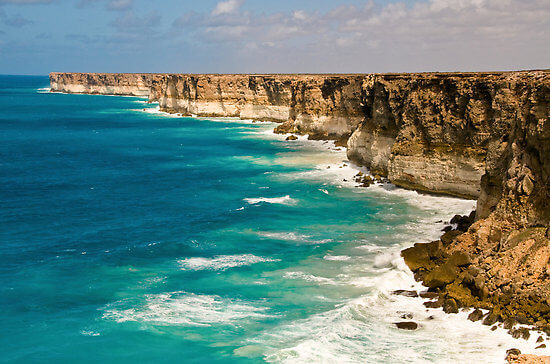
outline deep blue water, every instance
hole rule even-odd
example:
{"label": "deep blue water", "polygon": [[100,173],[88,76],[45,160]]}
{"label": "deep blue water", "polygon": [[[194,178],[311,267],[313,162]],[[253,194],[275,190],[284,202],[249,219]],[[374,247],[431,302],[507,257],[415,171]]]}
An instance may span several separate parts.
{"label": "deep blue water", "polygon": [[[0,321],[2,325],[0,361],[7,362],[109,363],[164,362],[206,363],[282,361],[291,362],[431,362],[464,354],[464,347],[447,345],[458,338],[444,331],[457,323],[443,319],[427,322],[422,333],[398,331],[392,324],[405,311],[413,311],[420,322],[427,316],[419,300],[390,296],[392,289],[418,287],[398,256],[400,248],[436,237],[442,225],[435,222],[470,210],[472,202],[425,196],[385,186],[361,189],[348,182],[357,171],[345,161],[345,152],[320,142],[299,141],[290,143],[272,133],[273,124],[230,120],[210,120],[165,116],[139,98],[47,93],[48,77],[0,76]],[[477,356],[488,338],[472,336],[477,327],[466,325],[462,330],[471,336],[463,341]]]}

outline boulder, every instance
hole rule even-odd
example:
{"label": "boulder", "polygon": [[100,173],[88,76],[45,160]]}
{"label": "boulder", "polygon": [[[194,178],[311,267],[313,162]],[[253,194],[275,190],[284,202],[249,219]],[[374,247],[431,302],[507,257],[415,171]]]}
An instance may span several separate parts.
{"label": "boulder", "polygon": [[394,323],[397,328],[405,330],[415,330],[418,328],[418,324],[415,322],[409,321],[405,321],[407,322],[400,322]]}
{"label": "boulder", "polygon": [[512,359],[517,359],[517,356],[521,355],[521,351],[519,349],[513,348],[512,349],[508,349],[506,352],[506,360],[509,361]]}
{"label": "boulder", "polygon": [[470,257],[467,253],[459,251],[454,253],[453,253],[449,259],[448,258],[447,264],[458,267],[462,266],[466,266],[471,264],[471,259]]}
{"label": "boulder", "polygon": [[406,290],[397,290],[392,292],[393,295],[399,295],[407,297],[418,297],[418,293],[416,291]]}
{"label": "boulder", "polygon": [[494,325],[495,323],[499,321],[500,317],[499,315],[491,311],[491,312],[488,313],[483,320],[482,324],[488,326]]}
{"label": "boulder", "polygon": [[461,218],[463,216],[459,215],[455,215],[450,221],[451,224],[457,224]]}
{"label": "boulder", "polygon": [[483,313],[480,309],[476,309],[468,315],[468,319],[471,321],[475,322],[481,320],[483,317]]}
{"label": "boulder", "polygon": [[523,338],[521,339],[528,340],[530,337],[530,332],[528,328],[527,328],[521,327],[523,328],[512,329],[507,332],[510,334],[516,339]]}
{"label": "boulder", "polygon": [[419,244],[415,244],[413,247],[403,250],[401,254],[407,265],[413,272],[421,268],[425,269],[431,265],[430,257],[427,250]]}
{"label": "boulder", "polygon": [[418,295],[422,298],[431,299],[435,299],[439,297],[439,294],[435,292],[434,292],[424,291],[426,292],[422,292]]}
{"label": "boulder", "polygon": [[425,276],[424,281],[425,285],[430,288],[438,288],[443,287],[456,280],[458,276],[459,270],[457,267],[446,263],[436,268]]}
{"label": "boulder", "polygon": [[504,320],[503,324],[503,328],[507,330],[512,329],[517,323],[518,322],[514,319],[512,318],[508,318]]}
{"label": "boulder", "polygon": [[442,303],[442,302],[438,300],[439,301],[428,301],[423,303],[423,305],[427,308],[441,308],[443,304]]}
{"label": "boulder", "polygon": [[472,223],[469,217],[467,216],[461,216],[461,217],[457,223],[457,230],[465,232],[468,230]]}
{"label": "boulder", "polygon": [[289,141],[293,141],[298,139],[298,137],[294,135],[291,135],[289,136],[284,140]]}
{"label": "boulder", "polygon": [[455,238],[463,233],[462,231],[456,230],[448,230],[450,231],[446,231],[441,237],[440,240],[441,240],[443,244],[447,245],[451,243]]}
{"label": "boulder", "polygon": [[444,301],[443,308],[444,312],[449,313],[447,314],[454,313],[459,313],[457,301],[451,298]]}

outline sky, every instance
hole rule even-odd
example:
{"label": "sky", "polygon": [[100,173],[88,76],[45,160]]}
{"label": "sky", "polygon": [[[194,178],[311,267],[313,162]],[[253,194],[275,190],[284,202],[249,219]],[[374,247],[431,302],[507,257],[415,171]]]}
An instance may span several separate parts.
{"label": "sky", "polygon": [[44,75],[54,71],[79,72],[234,73],[349,73],[451,71],[488,71],[550,68],[550,0],[246,0],[0,0],[0,74],[29,74]]}

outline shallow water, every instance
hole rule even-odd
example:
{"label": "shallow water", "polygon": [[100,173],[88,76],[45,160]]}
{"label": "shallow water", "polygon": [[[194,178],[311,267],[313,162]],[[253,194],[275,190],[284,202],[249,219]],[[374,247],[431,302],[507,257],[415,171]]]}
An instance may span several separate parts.
{"label": "shallow water", "polygon": [[[0,76],[0,199],[0,319],[2,326],[0,361],[9,362],[298,362],[449,363],[470,360],[500,362],[509,347],[527,347],[534,344],[513,340],[501,330],[493,331],[464,319],[467,313],[449,316],[438,310],[425,310],[421,300],[390,295],[394,289],[420,288],[398,254],[403,247],[437,238],[444,223],[457,213],[468,213],[476,205],[472,201],[423,195],[386,185],[357,189],[351,181],[359,169],[346,162],[345,151],[328,143],[300,140],[290,143],[272,132],[274,124],[225,119],[196,119],[166,116],[139,98],[57,94],[47,93],[48,78]],[[400,331],[391,324],[408,312],[422,325],[416,332]]]}

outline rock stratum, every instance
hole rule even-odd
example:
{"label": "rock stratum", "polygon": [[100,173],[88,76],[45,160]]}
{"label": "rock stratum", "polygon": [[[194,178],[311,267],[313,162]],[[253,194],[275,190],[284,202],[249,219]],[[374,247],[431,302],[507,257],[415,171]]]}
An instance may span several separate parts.
{"label": "rock stratum", "polygon": [[187,115],[245,118],[281,122],[275,132],[305,134],[314,139],[332,139],[347,147],[348,159],[399,186],[420,191],[477,199],[477,211],[468,217],[456,217],[454,230],[447,231],[439,241],[415,246],[403,252],[404,259],[419,280],[440,296],[438,302],[450,313],[461,307],[476,307],[490,310],[484,322],[506,321],[513,331],[516,322],[532,325],[550,334],[550,70],[512,72],[335,75],[231,75],[51,73],[50,78],[52,91],[64,92],[148,96],[150,101],[158,102],[162,111]]}

